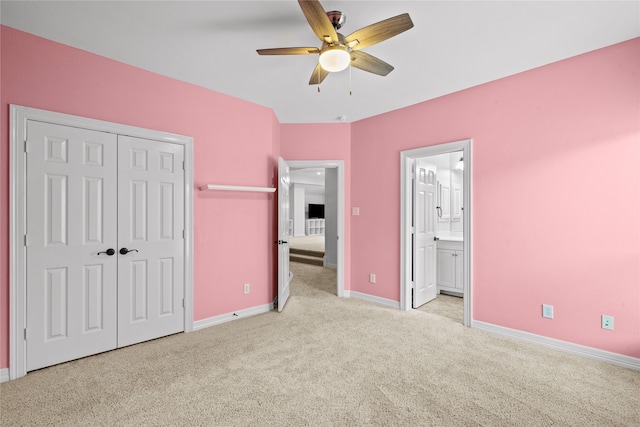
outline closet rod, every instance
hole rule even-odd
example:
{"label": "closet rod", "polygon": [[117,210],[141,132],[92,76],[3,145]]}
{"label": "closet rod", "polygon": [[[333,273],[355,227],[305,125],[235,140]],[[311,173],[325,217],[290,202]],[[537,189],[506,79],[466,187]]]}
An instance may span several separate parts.
{"label": "closet rod", "polygon": [[262,192],[268,192],[270,193],[275,192],[276,189],[271,187],[261,187],[243,186],[225,185],[207,184],[198,188],[202,191],[212,190],[231,191],[239,191]]}

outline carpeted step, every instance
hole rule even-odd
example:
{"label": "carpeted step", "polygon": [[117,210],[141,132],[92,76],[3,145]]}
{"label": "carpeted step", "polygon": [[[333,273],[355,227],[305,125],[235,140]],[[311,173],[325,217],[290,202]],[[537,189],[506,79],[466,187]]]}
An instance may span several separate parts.
{"label": "carpeted step", "polygon": [[290,254],[304,255],[307,256],[313,257],[324,258],[324,251],[318,251],[306,249],[292,248],[290,248]]}
{"label": "carpeted step", "polygon": [[296,262],[314,265],[323,266],[324,262],[322,258],[315,256],[309,256],[307,255],[290,253],[290,261],[292,262]]}

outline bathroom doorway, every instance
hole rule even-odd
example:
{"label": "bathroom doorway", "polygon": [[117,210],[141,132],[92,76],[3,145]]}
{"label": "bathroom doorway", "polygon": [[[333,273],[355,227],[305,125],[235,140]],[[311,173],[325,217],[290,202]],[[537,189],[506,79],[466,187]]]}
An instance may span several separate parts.
{"label": "bathroom doorway", "polygon": [[[401,155],[401,309],[408,310],[432,299],[439,294],[448,295],[446,299],[463,297],[463,324],[469,326],[472,318],[471,307],[471,210],[471,139],[404,151]],[[441,172],[437,174],[438,166]]]}

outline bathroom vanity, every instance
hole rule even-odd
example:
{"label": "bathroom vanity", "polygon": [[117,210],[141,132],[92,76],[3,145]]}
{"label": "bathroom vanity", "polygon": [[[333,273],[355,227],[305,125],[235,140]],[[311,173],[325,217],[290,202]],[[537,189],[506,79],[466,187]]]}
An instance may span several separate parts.
{"label": "bathroom vanity", "polygon": [[463,242],[462,238],[454,237],[441,237],[437,244],[437,287],[438,293],[445,293],[463,297],[464,287],[464,259]]}

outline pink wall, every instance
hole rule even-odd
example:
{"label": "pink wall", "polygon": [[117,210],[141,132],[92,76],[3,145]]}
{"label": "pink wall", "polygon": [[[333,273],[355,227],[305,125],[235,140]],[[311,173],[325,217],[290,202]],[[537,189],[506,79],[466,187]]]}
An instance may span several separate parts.
{"label": "pink wall", "polygon": [[351,289],[351,221],[349,201],[351,197],[351,125],[347,123],[337,123],[333,124],[281,124],[281,156],[286,160],[344,160],[345,190],[345,281],[344,285],[346,291]]}
{"label": "pink wall", "polygon": [[[473,138],[473,319],[630,356],[640,356],[640,41],[636,39],[413,106],[352,124],[352,206],[360,206],[360,216],[352,219],[352,290],[399,300],[400,151],[469,138]],[[600,314],[615,315],[615,331],[607,331],[600,328]],[[554,304],[554,320],[541,318],[541,303]],[[377,273],[377,284],[368,284],[368,273]]]}
{"label": "pink wall", "polygon": [[[158,75],[3,26],[1,30],[0,169],[0,301],[0,368],[8,367],[8,167],[9,103],[187,135],[194,137],[194,170],[196,187],[208,183],[267,186],[273,185],[274,156],[279,148],[279,124],[271,110],[199,87]],[[194,191],[194,321],[271,302],[274,296],[272,242],[275,236],[272,225],[274,221],[274,195],[202,192]],[[244,296],[242,284],[251,283],[251,293]]]}
{"label": "pink wall", "polygon": [[[193,136],[195,140],[195,186],[210,183],[272,186],[278,154],[289,160],[345,160],[346,288],[399,301],[399,153],[403,150],[473,137],[474,199],[474,319],[640,358],[640,104],[638,85],[640,77],[640,39],[634,40],[353,124],[280,124],[269,109],[154,74],[2,26],[1,31],[0,214],[0,368],[8,367],[8,103],[23,105]],[[275,294],[275,205],[273,195],[194,192],[195,320],[271,302]],[[598,327],[601,313],[615,315],[615,331],[604,331]],[[546,320],[539,316],[542,302],[555,305],[555,320]],[[251,294],[243,296],[242,283],[252,283]],[[351,218],[350,207],[361,207],[361,216]],[[368,273],[377,273],[377,284],[368,284]]]}

